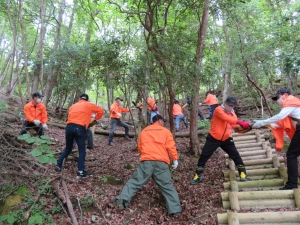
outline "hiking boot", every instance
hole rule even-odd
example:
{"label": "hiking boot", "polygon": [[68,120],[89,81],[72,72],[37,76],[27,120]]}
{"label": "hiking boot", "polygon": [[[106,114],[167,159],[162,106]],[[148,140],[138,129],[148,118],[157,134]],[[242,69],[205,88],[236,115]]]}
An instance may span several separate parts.
{"label": "hiking boot", "polygon": [[79,178],[87,178],[93,176],[93,175],[88,172],[84,170],[83,172],[79,172],[78,170],[76,178],[78,179]]}
{"label": "hiking boot", "polygon": [[200,183],[202,180],[202,176],[204,169],[203,167],[197,167],[195,176],[194,177],[190,182],[191,185],[192,183],[192,185]]}
{"label": "hiking boot", "polygon": [[56,172],[61,172],[61,168],[57,165],[56,165],[53,171]]}
{"label": "hiking boot", "polygon": [[241,182],[246,181],[247,181],[247,176],[245,166],[241,165],[239,165],[237,166],[240,179],[240,181],[243,181]]}
{"label": "hiking boot", "polygon": [[115,143],[113,142],[109,142],[110,147],[111,146],[115,146]]}
{"label": "hiking boot", "polygon": [[129,135],[125,135],[125,137],[124,138],[128,140],[130,140],[131,139]]}
{"label": "hiking boot", "polygon": [[117,207],[121,210],[124,210],[126,208],[122,199],[116,199],[113,204],[115,206],[119,206]]}
{"label": "hiking boot", "polygon": [[188,123],[185,123],[186,128],[188,128]]}
{"label": "hiking boot", "polygon": [[179,132],[179,130],[177,128],[175,132]]}
{"label": "hiking boot", "polygon": [[296,186],[294,186],[286,184],[284,187],[278,189],[281,190],[291,190],[295,188],[299,188]]}
{"label": "hiking boot", "polygon": [[94,149],[93,146],[87,146],[87,149],[92,150]]}

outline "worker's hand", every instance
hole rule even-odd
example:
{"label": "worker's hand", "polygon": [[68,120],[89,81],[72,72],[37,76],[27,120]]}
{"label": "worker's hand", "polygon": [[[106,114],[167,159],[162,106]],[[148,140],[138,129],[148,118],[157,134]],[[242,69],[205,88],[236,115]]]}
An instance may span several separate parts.
{"label": "worker's hand", "polygon": [[252,128],[259,128],[263,126],[262,122],[263,124],[263,120],[254,120],[255,123],[252,125]]}
{"label": "worker's hand", "polygon": [[42,124],[43,129],[48,130],[48,128],[47,124]]}
{"label": "worker's hand", "polygon": [[250,125],[248,122],[241,121],[239,120],[238,119],[237,124],[239,124],[242,128],[247,129],[251,126]]}
{"label": "worker's hand", "polygon": [[34,120],[33,123],[37,126],[38,126],[42,123],[38,120]]}
{"label": "worker's hand", "polygon": [[117,112],[116,113],[120,118],[122,115],[122,114]]}
{"label": "worker's hand", "polygon": [[178,167],[178,160],[174,160],[173,163],[172,168],[175,169]]}

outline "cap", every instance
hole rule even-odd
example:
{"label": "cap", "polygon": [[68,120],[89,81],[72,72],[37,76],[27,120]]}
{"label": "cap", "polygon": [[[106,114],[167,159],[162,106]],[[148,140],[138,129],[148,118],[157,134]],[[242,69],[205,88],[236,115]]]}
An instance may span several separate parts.
{"label": "cap", "polygon": [[225,101],[226,103],[232,105],[236,106],[237,105],[237,101],[235,97],[231,96],[229,96]]}
{"label": "cap", "polygon": [[278,96],[282,94],[287,93],[289,96],[291,94],[290,90],[285,88],[279,88],[281,89],[277,90],[276,94],[272,97],[272,100],[276,101]]}
{"label": "cap", "polygon": [[80,95],[80,98],[87,101],[89,100],[89,96],[86,94],[84,93]]}
{"label": "cap", "polygon": [[157,114],[155,116],[154,115],[152,119],[153,123],[159,120],[163,120],[165,123],[166,121],[161,115]]}
{"label": "cap", "polygon": [[179,102],[178,98],[177,100],[176,98],[174,101],[175,104],[178,104]]}
{"label": "cap", "polygon": [[37,97],[44,97],[38,92],[36,92],[32,94],[32,98]]}
{"label": "cap", "polygon": [[119,97],[118,97],[114,100],[118,100],[118,98],[121,102],[122,101],[124,100]]}

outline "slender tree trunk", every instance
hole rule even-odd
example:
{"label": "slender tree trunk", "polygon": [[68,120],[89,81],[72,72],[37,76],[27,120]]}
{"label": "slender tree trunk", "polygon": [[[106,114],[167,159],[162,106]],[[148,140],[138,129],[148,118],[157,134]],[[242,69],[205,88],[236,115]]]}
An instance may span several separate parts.
{"label": "slender tree trunk", "polygon": [[[192,98],[192,106],[190,112],[190,140],[191,150],[197,155],[200,150],[200,147],[197,133],[197,129],[198,125],[197,126],[198,110],[198,101],[200,85],[200,80],[198,76],[197,75],[194,79],[194,84],[193,91],[195,94]],[[204,45],[206,34],[207,27],[208,23],[209,10],[210,0],[205,0],[202,17],[202,19],[198,33],[198,37],[196,53],[196,63],[198,67],[199,74],[201,74],[200,71],[201,71],[203,55]]]}

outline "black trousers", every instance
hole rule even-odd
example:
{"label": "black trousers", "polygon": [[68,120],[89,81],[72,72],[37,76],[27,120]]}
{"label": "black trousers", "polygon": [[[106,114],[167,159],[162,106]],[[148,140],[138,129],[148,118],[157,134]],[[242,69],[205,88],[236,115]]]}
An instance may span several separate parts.
{"label": "black trousers", "polygon": [[209,133],[206,138],[206,142],[204,146],[197,165],[199,167],[204,167],[207,161],[211,156],[215,150],[219,147],[221,147],[229,156],[234,162],[236,166],[239,165],[244,165],[244,164],[237,150],[232,138],[228,138],[227,140],[223,141],[215,140],[217,139],[213,138]]}
{"label": "black trousers", "polygon": [[21,130],[19,134],[20,135],[26,134],[29,129],[33,128],[38,134],[40,136],[44,135],[43,129],[41,125],[41,124],[38,126],[37,126],[33,123],[26,121],[25,120],[22,126]]}
{"label": "black trousers", "polygon": [[288,179],[287,184],[288,186],[292,186],[296,188],[298,187],[298,163],[297,158],[300,154],[300,127],[299,123],[296,127],[296,131],[294,135],[288,148],[288,150],[286,154],[287,160]]}

